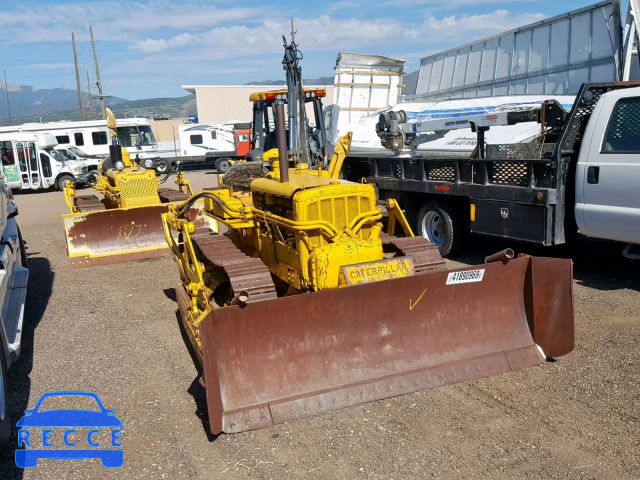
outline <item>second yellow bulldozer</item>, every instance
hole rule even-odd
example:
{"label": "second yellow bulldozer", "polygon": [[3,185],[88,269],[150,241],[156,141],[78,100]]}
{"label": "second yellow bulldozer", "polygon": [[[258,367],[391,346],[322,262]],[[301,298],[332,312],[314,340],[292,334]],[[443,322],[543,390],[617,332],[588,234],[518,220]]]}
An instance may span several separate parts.
{"label": "second yellow bulldozer", "polygon": [[[70,265],[76,268],[148,258],[169,254],[164,236],[161,217],[171,203],[183,201],[193,194],[189,183],[181,172],[177,172],[175,182],[179,189],[159,188],[164,181],[158,179],[154,170],[145,168],[132,161],[126,149],[121,147],[117,140],[115,115],[107,108],[109,126],[113,142],[110,146],[110,156],[103,161],[98,170],[98,179],[93,188],[104,197],[100,199],[95,195],[78,195],[72,182],[68,182],[64,194],[70,213],[62,216]],[[200,227],[216,228],[214,223],[202,214],[200,202],[190,213],[190,218]]]}
{"label": "second yellow bulldozer", "polygon": [[[252,180],[248,191],[235,191],[232,185],[200,192],[179,205],[172,205],[163,217],[166,238],[176,258],[181,280],[176,292],[182,322],[204,371],[211,433],[246,431],[379,399],[524,368],[573,350],[572,261],[501,255],[482,265],[448,271],[436,247],[421,237],[415,238],[395,202],[388,202],[389,226],[383,234],[383,212],[376,202],[375,186],[339,180],[340,165],[349,148],[349,136],[342,139],[327,169],[311,170],[298,151],[287,148],[284,104],[276,105],[277,162],[269,176]],[[192,205],[204,198],[204,214],[228,229],[224,235],[196,225],[186,217]],[[396,219],[404,231],[404,237],[394,237]]]}

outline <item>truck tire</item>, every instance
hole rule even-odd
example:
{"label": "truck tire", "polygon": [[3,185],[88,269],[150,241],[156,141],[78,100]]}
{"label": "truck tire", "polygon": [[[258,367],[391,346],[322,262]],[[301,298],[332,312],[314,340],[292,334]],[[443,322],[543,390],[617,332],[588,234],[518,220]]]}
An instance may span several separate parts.
{"label": "truck tire", "polygon": [[462,232],[457,231],[453,208],[447,205],[442,205],[436,202],[428,202],[421,207],[417,214],[416,231],[416,235],[421,235],[437,246],[442,257],[445,258],[454,252],[460,242],[458,237],[462,236]]}
{"label": "truck tire", "polygon": [[217,171],[219,174],[223,174],[227,172],[231,166],[231,162],[230,164],[231,159],[229,158],[223,157],[225,158],[217,158],[215,161],[215,167]]}
{"label": "truck tire", "polygon": [[87,176],[87,181],[89,184],[93,184],[97,183],[98,179],[98,172],[95,170],[91,171],[90,171]]}
{"label": "truck tire", "polygon": [[75,183],[75,178],[71,175],[67,174],[63,174],[57,179],[56,184],[57,188],[61,191],[64,191],[65,186],[67,181],[71,181]]}
{"label": "truck tire", "polygon": [[159,158],[155,160],[155,169],[158,174],[163,175],[168,173],[171,169],[171,162],[168,160],[163,158]]}
{"label": "truck tire", "polygon": [[8,390],[7,385],[7,372],[4,349],[0,345],[0,452],[2,452],[8,443],[11,435],[11,420],[8,411],[8,401],[7,394]]}

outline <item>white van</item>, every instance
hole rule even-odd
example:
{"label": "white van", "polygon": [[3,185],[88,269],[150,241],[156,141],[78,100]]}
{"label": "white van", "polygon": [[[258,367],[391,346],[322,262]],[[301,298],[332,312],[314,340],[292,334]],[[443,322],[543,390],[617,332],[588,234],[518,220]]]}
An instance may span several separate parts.
{"label": "white van", "polygon": [[50,134],[14,132],[10,133],[0,134],[0,155],[6,184],[12,189],[19,190],[32,190],[45,189],[53,186],[63,191],[66,181],[73,181],[81,183],[87,183],[88,167],[86,163],[70,160],[54,149],[57,144],[56,138]]}
{"label": "white van", "polygon": [[98,167],[106,157],[95,155],[91,155],[77,147],[64,145],[58,145],[54,149],[69,160],[79,162],[79,165],[86,165],[88,169],[87,176],[88,183],[95,183],[98,178]]}

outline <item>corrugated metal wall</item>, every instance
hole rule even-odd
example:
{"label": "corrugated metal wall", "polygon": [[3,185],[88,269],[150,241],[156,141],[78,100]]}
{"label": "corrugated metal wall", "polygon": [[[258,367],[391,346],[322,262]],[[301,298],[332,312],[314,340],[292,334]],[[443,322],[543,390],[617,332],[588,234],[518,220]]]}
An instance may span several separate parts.
{"label": "corrugated metal wall", "polygon": [[430,98],[467,98],[503,95],[534,94],[575,94],[583,82],[613,81],[619,79],[620,71],[619,59],[621,44],[620,7],[619,0],[599,3],[470,44],[422,59],[416,92],[416,96]]}
{"label": "corrugated metal wall", "polygon": [[624,29],[623,48],[624,63],[623,72],[623,80],[640,80],[640,63],[639,59],[640,37],[640,0],[630,0],[627,15],[626,24]]}
{"label": "corrugated metal wall", "polygon": [[[283,86],[270,86],[258,85],[256,86],[205,86],[183,87],[191,92],[191,88],[195,89],[199,123],[205,123],[239,121],[252,121],[252,104],[249,100],[250,93],[287,88]],[[318,86],[327,90],[327,96],[323,99],[324,106],[333,104],[333,86]],[[308,110],[309,118],[313,118],[313,110]],[[316,87],[311,85],[305,85],[305,89]]]}

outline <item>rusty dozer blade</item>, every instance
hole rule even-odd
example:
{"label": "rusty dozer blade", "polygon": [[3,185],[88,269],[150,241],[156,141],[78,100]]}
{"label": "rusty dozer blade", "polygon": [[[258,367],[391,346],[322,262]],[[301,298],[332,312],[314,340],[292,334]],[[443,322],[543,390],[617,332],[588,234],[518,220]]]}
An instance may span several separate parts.
{"label": "rusty dozer blade", "polygon": [[[333,290],[292,296],[235,306],[215,309],[201,323],[204,373],[211,433],[246,431],[389,397],[508,372],[536,365],[545,359],[570,353],[574,343],[572,292],[572,264],[570,260],[526,257],[447,272],[432,273]],[[183,315],[187,306],[186,293],[178,288],[178,299]]]}
{"label": "rusty dozer blade", "polygon": [[[169,203],[159,205],[125,209],[114,209],[68,214],[62,216],[70,267],[79,268],[151,258],[167,255],[171,253],[166,240],[161,215],[167,212]],[[196,204],[187,214],[191,221],[199,228],[208,227],[217,232],[217,223],[203,213],[203,205]]]}

